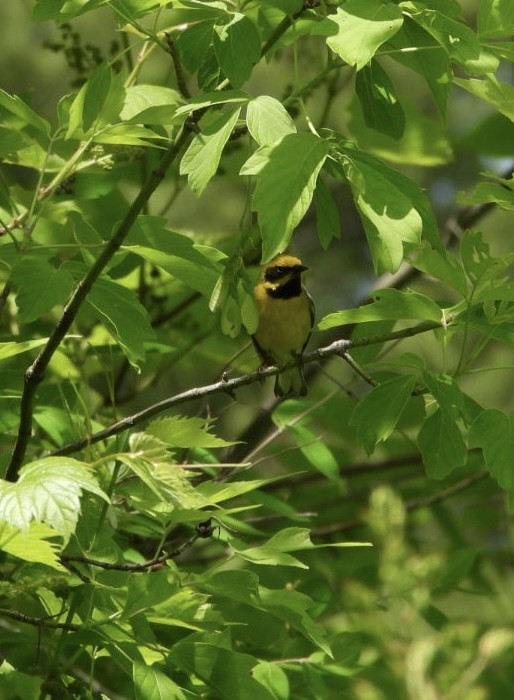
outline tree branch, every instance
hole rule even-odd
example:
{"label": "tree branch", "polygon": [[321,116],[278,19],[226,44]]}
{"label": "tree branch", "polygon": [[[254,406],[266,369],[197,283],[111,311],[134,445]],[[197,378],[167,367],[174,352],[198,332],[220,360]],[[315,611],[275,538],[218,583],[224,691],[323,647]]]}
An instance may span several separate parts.
{"label": "tree branch", "polygon": [[23,462],[32,430],[33,402],[38,385],[43,381],[48,364],[65,336],[94,283],[123,243],[144,206],[163,179],[168,169],[189,139],[190,131],[184,126],[175,140],[164,154],[155,170],[151,174],[135,199],[112,237],[108,242],[102,252],[88,272],[79,282],[65,307],[62,315],[45,345],[35,360],[26,371],[20,409],[20,420],[17,438],[11,460],[6,473],[6,480],[15,482],[19,470]]}
{"label": "tree branch", "polygon": [[347,360],[347,353],[350,348],[362,347],[413,336],[442,327],[440,323],[431,321],[421,323],[416,326],[373,337],[363,338],[353,341],[344,339],[335,341],[327,346],[319,348],[279,367],[270,366],[232,379],[224,377],[219,381],[212,384],[193,388],[151,405],[137,413],[126,417],[106,428],[91,435],[64,446],[50,453],[49,456],[67,455],[78,451],[90,445],[113,436],[137,425],[162,412],[178,405],[219,393],[233,394],[235,390],[259,381],[266,377],[277,375],[301,363],[305,364],[323,361],[334,356],[339,356]]}

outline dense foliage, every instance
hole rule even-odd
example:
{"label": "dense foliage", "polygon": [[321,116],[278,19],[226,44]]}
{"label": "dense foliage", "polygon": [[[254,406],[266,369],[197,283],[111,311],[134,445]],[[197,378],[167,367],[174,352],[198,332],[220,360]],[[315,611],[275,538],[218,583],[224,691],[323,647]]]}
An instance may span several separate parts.
{"label": "dense foliage", "polygon": [[[514,500],[514,432],[512,392],[514,301],[509,213],[513,209],[514,103],[514,9],[511,0],[481,0],[478,11],[455,0],[217,0],[34,0],[31,21],[48,32],[47,51],[62,67],[58,104],[44,104],[34,75],[34,93],[0,90],[0,467],[0,697],[5,698],[221,699],[504,700],[514,683],[514,645],[510,506]],[[307,278],[318,301],[318,322],[304,359],[309,385],[309,397],[272,403],[270,378],[280,367],[257,371],[258,360],[247,342],[259,322],[252,293],[259,265],[289,247],[311,268]]]}

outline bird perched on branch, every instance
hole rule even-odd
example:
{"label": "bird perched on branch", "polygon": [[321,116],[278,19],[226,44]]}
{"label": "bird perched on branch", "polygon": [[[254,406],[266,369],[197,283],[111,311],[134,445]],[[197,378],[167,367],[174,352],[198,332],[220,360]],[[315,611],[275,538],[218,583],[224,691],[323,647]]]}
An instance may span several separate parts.
{"label": "bird perched on branch", "polygon": [[[297,257],[281,254],[262,268],[260,279],[253,292],[259,309],[259,325],[252,339],[255,347],[262,361],[264,366],[284,364],[293,358],[301,355],[309,339],[314,320],[314,303],[302,283],[301,275],[307,269]],[[307,390],[301,361],[297,366],[275,376],[275,396],[280,397],[295,395],[305,396]]]}

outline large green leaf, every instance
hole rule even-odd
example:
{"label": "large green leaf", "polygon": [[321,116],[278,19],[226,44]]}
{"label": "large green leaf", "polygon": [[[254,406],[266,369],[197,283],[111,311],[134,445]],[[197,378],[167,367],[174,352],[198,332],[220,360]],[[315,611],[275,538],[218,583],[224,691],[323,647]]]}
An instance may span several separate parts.
{"label": "large green leaf", "polygon": [[359,70],[363,68],[376,53],[380,46],[395,34],[401,27],[403,22],[402,13],[399,7],[392,3],[385,3],[378,0],[348,0],[342,7],[338,7],[335,14],[329,16],[318,25],[313,33],[328,35],[327,43],[330,48],[347,63],[354,66]]}
{"label": "large green leaf", "polygon": [[401,137],[405,128],[405,115],[394,89],[393,85],[387,74],[378,61],[372,59],[370,63],[362,68],[356,75],[355,90],[361,105],[363,115],[367,126],[397,139]]}
{"label": "large green leaf", "polygon": [[120,115],[123,121],[144,124],[170,124],[175,111],[176,107],[184,102],[183,98],[177,91],[170,88],[161,86],[140,84],[131,86],[126,90],[125,101]]}
{"label": "large green leaf", "polygon": [[5,521],[0,523],[0,551],[6,552],[24,561],[40,563],[62,572],[67,571],[60,562],[58,556],[60,547],[54,542],[47,541],[56,537],[57,532],[47,525],[42,523],[32,522],[25,532],[10,525]]}
{"label": "large green leaf", "polygon": [[468,26],[447,16],[440,10],[433,10],[424,3],[416,1],[407,1],[402,3],[405,12],[426,31],[434,37],[445,49],[450,57],[462,66],[466,71],[477,74],[486,73],[494,73],[499,65],[499,61],[494,54],[482,48],[476,35]]}
{"label": "large green leaf", "polygon": [[42,346],[46,344],[48,338],[38,338],[38,339],[27,341],[0,343],[0,361]]}
{"label": "large green leaf", "polygon": [[249,18],[240,13],[235,13],[226,24],[218,24],[214,27],[213,44],[218,62],[224,74],[235,88],[240,87],[250,76],[254,65],[260,60],[260,39],[255,25]]}
{"label": "large green leaf", "polygon": [[504,37],[510,37],[514,32],[514,4],[509,0],[481,0],[478,15],[478,31],[481,38]]}
{"label": "large green leaf", "polygon": [[64,267],[57,268],[41,258],[29,256],[23,256],[20,262],[16,264],[11,273],[11,278],[17,288],[16,300],[19,308],[20,319],[26,323],[39,319],[58,304],[64,304],[70,296],[73,286],[73,277]]}
{"label": "large green leaf", "polygon": [[480,99],[492,105],[502,114],[514,122],[514,88],[510,84],[498,81],[494,75],[488,75],[483,79],[469,79],[455,78],[453,82]]}
{"label": "large green leaf", "polygon": [[339,212],[331,191],[322,178],[318,177],[314,194],[314,199],[318,237],[321,245],[324,250],[328,248],[332,239],[341,237],[341,225]]}
{"label": "large green leaf", "polygon": [[291,117],[281,102],[270,96],[266,95],[261,95],[251,100],[248,104],[246,117],[248,129],[251,135],[259,146],[272,145],[288,134],[297,132],[296,127]]}
{"label": "large green leaf", "polygon": [[168,446],[176,448],[187,448],[191,449],[196,447],[211,448],[227,447],[234,443],[226,441],[209,432],[209,424],[204,419],[196,417],[174,416],[157,419],[150,424],[146,430],[147,433],[156,437]]}
{"label": "large green leaf", "polygon": [[350,420],[350,424],[356,427],[357,437],[369,455],[373,452],[377,443],[385,440],[391,435],[406,407],[416,382],[416,376],[407,375],[396,377],[372,389],[357,405]]}
{"label": "large green leaf", "polygon": [[235,700],[235,698],[252,698],[252,700],[273,700],[273,697],[265,687],[252,678],[252,670],[258,663],[257,659],[252,656],[208,643],[190,641],[186,638],[173,645],[171,652],[171,659],[177,665],[189,676],[197,676],[207,684],[212,696],[224,700]]}
{"label": "large green leaf", "polygon": [[155,334],[152,328],[146,311],[137,298],[136,293],[106,277],[101,277],[95,283],[87,297],[86,304],[92,308],[107,330],[119,344],[131,364],[137,368],[140,361],[145,358],[145,342],[155,339]]}
{"label": "large green leaf", "polygon": [[135,695],[134,696],[135,700],[189,700],[198,696],[186,690],[181,689],[167,674],[149,665],[142,662],[135,661],[133,664],[133,678]]}
{"label": "large green leaf", "polygon": [[109,503],[109,499],[99,487],[96,479],[87,465],[69,457],[47,457],[27,464],[20,469],[18,481],[14,483],[0,481],[0,519],[25,532],[33,521],[46,524],[57,532],[67,542],[74,531],[80,512],[80,498],[84,490],[96,495]]}
{"label": "large green leaf", "polygon": [[487,409],[478,416],[471,427],[469,438],[469,447],[482,449],[488,470],[502,488],[512,493],[514,489],[514,471],[513,466],[514,444],[514,417],[495,409]]}
{"label": "large green leaf", "polygon": [[324,131],[333,146],[331,155],[335,163],[329,168],[335,177],[346,179],[349,183],[364,226],[377,272],[395,272],[403,257],[404,243],[419,244],[422,233],[435,249],[439,249],[441,245],[439,238],[438,227],[426,195],[416,183],[407,177],[389,168],[372,156],[362,152],[333,132]]}
{"label": "large green leaf", "polygon": [[206,255],[202,254],[189,237],[165,228],[165,220],[159,217],[145,216],[140,216],[126,240],[122,248],[133,252],[153,264],[163,268],[167,272],[181,281],[188,287],[197,291],[209,298],[219,276],[221,268],[215,265]]}
{"label": "large green leaf", "polygon": [[456,469],[466,464],[467,458],[467,451],[465,442],[455,420],[447,410],[443,411],[439,409],[425,420],[417,437],[417,443],[422,455],[424,465],[430,478],[443,479]]}
{"label": "large green leaf", "polygon": [[189,146],[181,161],[180,168],[180,174],[188,176],[188,182],[191,188],[199,196],[217,171],[223,150],[238,120],[240,108],[228,111],[218,116],[207,126],[202,129],[201,133],[197,134]]}
{"label": "large green leaf", "polygon": [[[16,130],[26,125],[33,127],[46,137],[50,132],[50,124],[32,109],[17,95],[11,95],[4,90],[0,88],[0,114],[4,125]],[[7,112],[9,116],[2,114],[3,109]]]}
{"label": "large green leaf", "polygon": [[322,319],[316,327],[320,330],[326,330],[330,328],[351,323],[360,323],[390,320],[410,319],[429,320],[437,322],[441,321],[442,311],[434,301],[422,294],[414,292],[408,292],[392,289],[382,289],[373,294],[376,301],[356,308],[343,310],[329,314]]}
{"label": "large green leaf", "polygon": [[266,262],[286,248],[294,229],[299,223],[310,205],[316,184],[316,179],[328,153],[328,143],[310,133],[287,134],[280,142],[269,151],[268,160],[257,176],[257,181],[252,201],[252,208],[257,214],[263,240],[262,249],[262,260]]}

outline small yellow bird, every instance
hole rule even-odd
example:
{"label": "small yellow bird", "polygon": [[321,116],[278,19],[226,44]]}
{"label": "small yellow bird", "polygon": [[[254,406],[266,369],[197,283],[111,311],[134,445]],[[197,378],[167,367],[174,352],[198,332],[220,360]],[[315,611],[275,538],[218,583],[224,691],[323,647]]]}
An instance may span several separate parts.
{"label": "small yellow bird", "polygon": [[[309,339],[314,320],[314,305],[312,299],[302,284],[301,274],[307,269],[297,257],[281,254],[263,267],[258,284],[254,287],[254,295],[259,309],[259,325],[252,339],[255,347],[264,365],[282,365],[302,353]],[[302,364],[276,376],[275,387],[275,394],[278,398],[293,395],[306,396],[307,390]]]}

